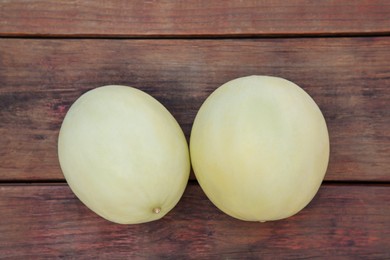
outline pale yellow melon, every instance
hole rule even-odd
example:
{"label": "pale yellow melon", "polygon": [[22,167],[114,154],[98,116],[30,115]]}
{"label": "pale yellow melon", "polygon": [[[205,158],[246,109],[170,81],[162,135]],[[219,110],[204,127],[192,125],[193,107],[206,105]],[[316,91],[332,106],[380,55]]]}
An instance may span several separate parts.
{"label": "pale yellow melon", "polygon": [[84,204],[96,213],[106,219],[117,223],[130,224],[147,222],[159,219],[169,212],[177,203],[181,197],[188,181],[190,166],[188,147],[185,137],[179,125],[165,107],[148,94],[134,88],[123,86],[104,86],[90,91],[81,96],[70,108],[61,127],[58,143],[58,152],[61,168],[71,189]]}
{"label": "pale yellow melon", "polygon": [[233,80],[223,85],[211,94],[200,108],[193,125],[190,142],[190,151],[193,168],[197,179],[209,199],[222,211],[236,218],[251,221],[266,221],[282,219],[294,215],[302,209],[312,200],[319,188],[326,172],[329,156],[329,139],[326,123],[320,109],[309,95],[294,83],[281,78],[265,76],[250,76]]}

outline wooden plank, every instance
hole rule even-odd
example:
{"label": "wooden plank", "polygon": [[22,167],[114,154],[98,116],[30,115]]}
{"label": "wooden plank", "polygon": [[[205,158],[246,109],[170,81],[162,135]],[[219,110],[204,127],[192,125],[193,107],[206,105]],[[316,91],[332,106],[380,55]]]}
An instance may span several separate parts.
{"label": "wooden plank", "polygon": [[68,108],[83,92],[96,87],[109,84],[131,85],[150,93],[166,106],[179,121],[188,139],[194,117],[202,103],[212,91],[225,82],[234,78],[251,74],[280,76],[295,82],[302,87],[316,100],[323,112],[329,127],[331,142],[331,158],[326,180],[353,180],[390,181],[390,166],[388,162],[390,151],[390,111],[388,107],[390,99],[390,38],[385,37],[371,38],[311,38],[289,39],[225,40],[46,40],[0,39],[0,137],[0,180],[63,180],[58,164],[56,145],[59,128]]}
{"label": "wooden plank", "polygon": [[292,217],[281,221],[261,223],[257,222],[246,222],[234,219],[220,212],[205,196],[198,185],[190,184],[178,205],[161,220],[139,225],[120,225],[111,223],[97,216],[84,206],[71,192],[67,186],[0,186],[0,210],[2,217],[0,224],[0,256],[7,258],[96,258],[145,258],[149,259],[162,258],[187,259],[192,258],[275,258],[344,258],[385,259],[390,257],[390,208],[388,203],[390,199],[390,186],[362,186],[326,185],[322,187],[316,197],[303,211]]}
{"label": "wooden plank", "polygon": [[232,36],[297,34],[301,35],[310,34],[355,34],[390,33],[390,3],[386,0],[376,0],[316,1],[306,0],[286,1],[282,0],[220,1],[197,0],[185,1],[131,1],[121,0],[103,1],[83,0],[65,1],[31,0],[10,1],[0,0],[0,35],[7,36],[115,36],[123,37],[176,36]]}

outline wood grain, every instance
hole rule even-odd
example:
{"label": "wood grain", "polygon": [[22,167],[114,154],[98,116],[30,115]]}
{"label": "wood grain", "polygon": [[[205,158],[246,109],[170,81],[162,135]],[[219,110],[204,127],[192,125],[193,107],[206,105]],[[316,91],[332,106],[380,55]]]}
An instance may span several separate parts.
{"label": "wood grain", "polygon": [[[390,87],[390,0],[326,0],[320,1],[302,0],[286,1],[282,0],[214,1],[199,0],[179,1],[74,0],[70,1],[26,0],[0,1],[0,259],[94,259],[390,259]],[[139,225],[118,225],[100,218],[80,202],[65,183],[57,160],[57,138],[61,123],[71,104],[84,92],[103,85],[118,84],[134,86],[151,94],[170,110],[182,127],[188,140],[195,115],[202,103],[213,90],[230,79],[253,74],[285,77],[303,87],[317,102],[324,114],[329,128],[331,147],[331,158],[325,182],[312,202],[297,215],[282,221],[259,223],[236,220],[219,211],[206,197],[197,183],[191,180],[178,205],[161,220]]]}
{"label": "wood grain", "polygon": [[386,0],[369,0],[321,1],[299,0],[287,2],[283,0],[219,1],[197,0],[184,1],[128,1],[124,0],[100,1],[86,0],[60,1],[38,0],[24,0],[14,1],[0,0],[0,35],[7,36],[85,36],[135,37],[188,36],[210,36],[214,37],[223,36],[293,35],[344,34],[372,34],[378,33],[385,34],[390,32],[390,3]]}
{"label": "wood grain", "polygon": [[326,180],[390,181],[390,112],[388,108],[390,100],[390,37],[369,38],[314,38],[292,39],[224,40],[48,40],[0,39],[0,137],[0,180],[7,181],[42,180],[64,180],[57,161],[57,138],[61,123],[68,108],[81,94],[90,89],[107,84],[120,84],[134,86],[149,93],[165,105],[179,122],[188,139],[194,117],[202,103],[210,93],[223,83],[234,78],[253,74],[279,76],[289,79],[304,88],[314,99],[323,111],[329,128],[331,144],[331,158]]}
{"label": "wood grain", "polygon": [[272,258],[276,255],[280,258],[341,258],[384,259],[390,257],[389,245],[390,239],[390,186],[347,186],[339,185],[323,186],[313,201],[303,211],[292,217],[282,221],[261,223],[257,222],[246,222],[234,219],[220,212],[205,196],[198,185],[189,185],[182,199],[176,207],[161,220],[139,225],[120,225],[111,223],[99,217],[83,205],[71,192],[67,186],[0,186],[0,210],[2,217],[0,224],[0,253],[1,257],[26,258],[125,258],[129,259],[142,258],[154,259],[169,258],[181,259],[220,258]]}

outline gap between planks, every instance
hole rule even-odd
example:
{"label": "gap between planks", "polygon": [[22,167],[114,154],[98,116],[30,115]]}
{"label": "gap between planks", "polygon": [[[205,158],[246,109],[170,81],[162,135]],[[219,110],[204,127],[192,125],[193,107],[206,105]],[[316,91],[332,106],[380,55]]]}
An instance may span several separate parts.
{"label": "gap between planks", "polygon": [[390,31],[381,31],[379,32],[347,32],[325,33],[286,33],[264,34],[218,34],[214,35],[210,34],[177,34],[155,35],[121,35],[99,34],[73,34],[69,35],[65,34],[14,34],[0,33],[0,39],[40,39],[44,40],[49,39],[59,39],[63,40],[82,39],[109,40],[129,40],[133,39],[142,40],[195,40],[242,39],[264,39],[271,38],[275,39],[294,38],[342,38],[349,37],[347,38],[362,37],[385,37],[390,36]]}
{"label": "gap between planks", "polygon": [[[0,186],[69,186],[65,180],[2,180],[0,182]],[[322,182],[322,186],[355,186],[390,186],[390,181],[361,181],[357,180],[345,181],[346,180],[340,181],[331,181],[327,180]],[[199,185],[196,179],[191,179],[188,181],[188,185]]]}

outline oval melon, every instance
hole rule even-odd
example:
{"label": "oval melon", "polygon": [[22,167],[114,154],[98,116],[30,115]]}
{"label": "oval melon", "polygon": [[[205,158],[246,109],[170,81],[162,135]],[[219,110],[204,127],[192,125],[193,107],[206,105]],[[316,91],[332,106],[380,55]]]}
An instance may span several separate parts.
{"label": "oval melon", "polygon": [[113,222],[125,224],[142,223],[159,219],[169,212],[178,202],[184,191],[189,177],[190,165],[188,147],[185,137],[178,123],[163,105],[146,93],[131,87],[121,86],[104,86],[90,91],[81,96],[71,107],[67,113],[61,127],[58,142],[58,154],[61,168],[71,189],[82,202],[93,211],[104,218]]}
{"label": "oval melon", "polygon": [[282,219],[296,214],[310,202],[318,190],[326,172],[329,156],[329,138],[325,120],[319,108],[314,101],[305,91],[295,84],[282,78],[263,76],[250,76],[233,80],[216,89],[206,100],[196,116],[191,133],[190,144],[191,160],[196,177],[207,196],[220,210],[235,218],[250,221],[266,221]]}

